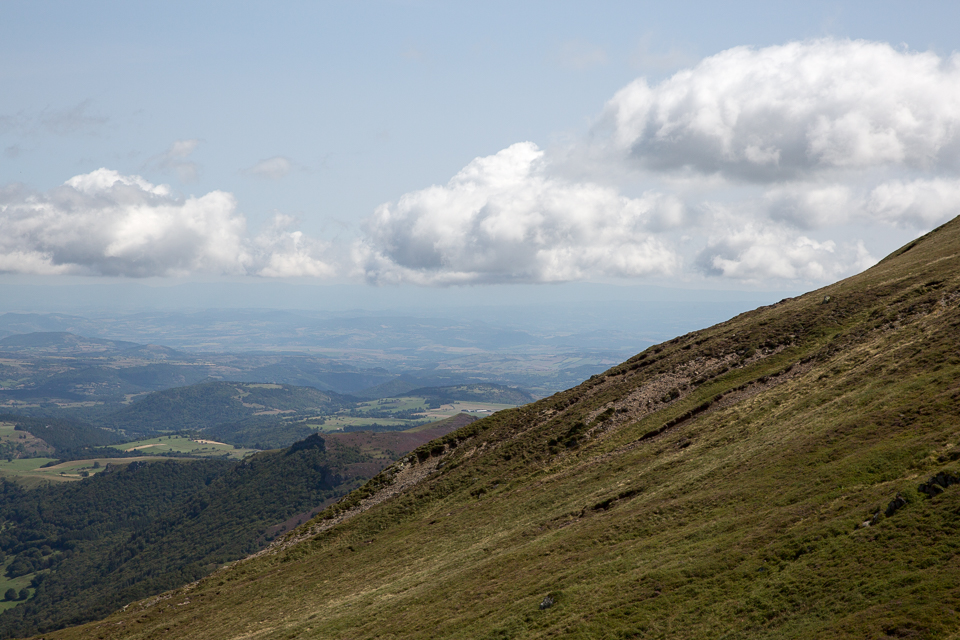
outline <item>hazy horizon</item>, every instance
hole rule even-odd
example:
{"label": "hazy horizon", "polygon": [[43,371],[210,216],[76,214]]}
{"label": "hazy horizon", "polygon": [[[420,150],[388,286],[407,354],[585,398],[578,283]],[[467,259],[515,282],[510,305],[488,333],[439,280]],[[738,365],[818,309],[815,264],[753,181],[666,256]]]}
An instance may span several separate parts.
{"label": "hazy horizon", "polygon": [[63,313],[98,319],[142,313],[253,309],[299,310],[314,318],[392,316],[465,319],[537,334],[606,332],[610,349],[689,331],[857,273],[908,241],[952,217],[960,204],[960,36],[950,27],[960,8],[945,1],[921,7],[848,1],[772,7],[759,3],[504,3],[384,2],[252,5],[165,3],[161,12],[146,5],[7,2],[0,5],[0,77],[7,89],[0,98],[0,312]]}

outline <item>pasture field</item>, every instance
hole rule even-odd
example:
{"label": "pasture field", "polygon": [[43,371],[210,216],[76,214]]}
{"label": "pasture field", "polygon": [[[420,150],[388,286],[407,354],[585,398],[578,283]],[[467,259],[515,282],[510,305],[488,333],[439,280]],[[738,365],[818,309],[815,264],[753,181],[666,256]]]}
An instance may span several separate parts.
{"label": "pasture field", "polygon": [[438,408],[425,411],[428,418],[439,419],[446,418],[464,412],[477,417],[486,417],[500,410],[514,408],[516,405],[465,401],[456,401],[450,404],[445,404]]}
{"label": "pasture field", "polygon": [[42,466],[57,460],[50,458],[36,458],[16,459],[12,461],[0,460],[0,476],[28,488],[32,488],[44,482],[63,482],[76,481],[103,471],[108,464],[123,465],[135,461],[156,461],[166,459],[155,457],[140,456],[127,458],[97,458],[68,461],[48,467]]}
{"label": "pasture field", "polygon": [[48,444],[26,431],[16,431],[14,423],[4,422],[0,422],[0,450],[2,453],[1,457],[6,457],[10,456],[15,457],[17,453],[22,454],[52,452],[52,448]]}
{"label": "pasture field", "polygon": [[425,409],[426,405],[424,397],[398,397],[396,398],[390,398],[380,399],[363,402],[357,405],[357,409],[364,410],[402,411],[409,410],[416,410]]}
{"label": "pasture field", "polygon": [[325,423],[321,425],[306,423],[309,426],[325,432],[331,432],[338,431],[346,427],[367,427],[375,425],[388,426],[404,426],[416,424],[418,421],[390,418],[353,417],[344,415],[325,416]]}
{"label": "pasture field", "polygon": [[200,457],[226,457],[239,459],[253,453],[252,449],[238,449],[231,445],[206,439],[194,439],[177,435],[169,435],[113,445],[112,448],[128,452],[136,452],[145,455],[157,455],[165,453],[174,453],[185,454]]}
{"label": "pasture field", "polygon": [[[325,423],[321,425],[315,424],[308,425],[327,433],[339,431],[346,427],[370,427],[374,425],[397,427],[407,427],[411,429],[429,429],[431,423],[463,413],[479,418],[485,417],[504,409],[513,408],[515,405],[466,401],[457,401],[443,405],[435,409],[427,409],[424,398],[412,397],[403,397],[365,402],[357,406],[362,410],[400,411],[417,410],[425,417],[419,419],[381,418],[362,416],[351,416],[346,412],[325,416]],[[420,424],[429,419],[429,424]]]}
{"label": "pasture field", "polygon": [[14,557],[12,556],[1,560],[3,566],[0,572],[0,612],[4,611],[26,601],[16,600],[3,600],[3,596],[8,589],[12,588],[19,594],[20,590],[26,588],[32,597],[35,590],[30,586],[31,579],[37,574],[30,574],[14,578],[8,578],[5,574],[8,565],[13,562]]}

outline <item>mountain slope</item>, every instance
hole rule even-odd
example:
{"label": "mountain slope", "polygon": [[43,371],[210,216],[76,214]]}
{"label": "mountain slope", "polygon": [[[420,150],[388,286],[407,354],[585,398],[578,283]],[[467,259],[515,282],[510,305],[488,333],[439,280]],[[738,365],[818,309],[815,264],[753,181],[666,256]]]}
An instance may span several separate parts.
{"label": "mountain slope", "polygon": [[478,421],[423,447],[297,531],[282,545],[162,598],[145,601],[100,622],[46,636],[60,638],[546,638],[772,638],[955,637],[960,627],[960,486],[951,486],[960,468],[960,220],[956,219],[897,252],[861,275],[658,345],[567,392]]}

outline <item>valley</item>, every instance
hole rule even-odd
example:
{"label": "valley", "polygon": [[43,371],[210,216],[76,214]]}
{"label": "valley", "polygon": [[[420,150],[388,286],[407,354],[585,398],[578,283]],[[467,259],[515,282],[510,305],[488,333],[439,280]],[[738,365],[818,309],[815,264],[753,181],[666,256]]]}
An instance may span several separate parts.
{"label": "valley", "polygon": [[568,391],[475,421],[418,448],[267,549],[162,597],[143,600],[101,621],[44,635],[48,638],[158,638],[521,637],[774,638],[953,637],[960,630],[958,578],[960,493],[950,481],[959,471],[960,398],[960,219],[907,245],[863,274],[656,345]]}
{"label": "valley", "polygon": [[[208,378],[187,386],[168,386],[191,378],[170,373],[163,363],[144,363],[142,352],[130,361],[131,345],[64,334],[23,334],[6,343],[21,350],[15,363],[34,377],[20,378],[0,420],[0,479],[0,553],[3,557],[3,583],[15,593],[0,605],[0,636],[9,637],[93,620],[137,598],[178,586],[261,549],[358,487],[407,452],[492,412],[533,400],[525,391],[490,383],[471,383],[448,387],[403,386],[408,395],[384,398],[374,389],[363,399],[311,387],[269,382],[230,382]],[[84,359],[107,350],[109,363],[92,366]],[[166,350],[150,347],[149,353],[167,355]]]}

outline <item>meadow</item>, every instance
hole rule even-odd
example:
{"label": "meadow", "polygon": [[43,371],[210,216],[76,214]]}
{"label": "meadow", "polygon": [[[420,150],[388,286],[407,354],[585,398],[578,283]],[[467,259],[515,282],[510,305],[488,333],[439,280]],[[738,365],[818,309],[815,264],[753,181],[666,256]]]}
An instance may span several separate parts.
{"label": "meadow", "polygon": [[485,417],[501,410],[514,408],[516,405],[469,401],[455,401],[431,408],[424,397],[399,397],[368,401],[358,404],[354,410],[343,410],[334,415],[324,416],[324,423],[307,423],[312,427],[328,433],[342,430],[346,428],[366,428],[391,427],[397,430],[429,428],[431,423],[463,413],[476,417]]}
{"label": "meadow", "polygon": [[111,447],[127,452],[139,452],[145,455],[180,454],[202,457],[218,457],[238,459],[242,459],[254,451],[254,449],[238,448],[233,445],[211,440],[192,438],[179,435],[166,435],[157,437],[145,439],[115,445]]}

